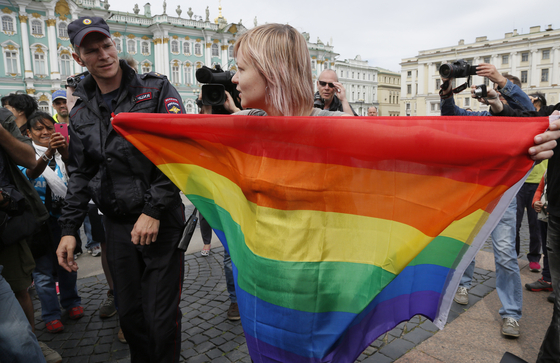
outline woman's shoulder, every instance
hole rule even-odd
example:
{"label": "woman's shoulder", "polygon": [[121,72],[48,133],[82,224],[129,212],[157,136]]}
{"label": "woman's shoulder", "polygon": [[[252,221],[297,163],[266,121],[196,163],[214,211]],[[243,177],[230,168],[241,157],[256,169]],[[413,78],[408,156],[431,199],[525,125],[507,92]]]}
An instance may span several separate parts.
{"label": "woman's shoulder", "polygon": [[247,109],[232,114],[235,115],[243,115],[262,116],[267,116],[266,112],[262,110],[258,109]]}
{"label": "woman's shoulder", "polygon": [[343,112],[339,111],[334,111],[324,110],[317,108],[313,108],[313,110],[310,116],[347,116],[347,114]]}

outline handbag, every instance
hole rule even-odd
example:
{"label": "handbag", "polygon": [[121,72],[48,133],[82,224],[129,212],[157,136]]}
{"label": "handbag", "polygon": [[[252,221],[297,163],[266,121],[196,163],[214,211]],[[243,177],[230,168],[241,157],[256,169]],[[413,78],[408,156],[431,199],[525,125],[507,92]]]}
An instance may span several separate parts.
{"label": "handbag", "polygon": [[196,207],[193,212],[186,222],[184,226],[182,235],[177,248],[186,251],[189,245],[195,230],[198,221],[197,210]]}

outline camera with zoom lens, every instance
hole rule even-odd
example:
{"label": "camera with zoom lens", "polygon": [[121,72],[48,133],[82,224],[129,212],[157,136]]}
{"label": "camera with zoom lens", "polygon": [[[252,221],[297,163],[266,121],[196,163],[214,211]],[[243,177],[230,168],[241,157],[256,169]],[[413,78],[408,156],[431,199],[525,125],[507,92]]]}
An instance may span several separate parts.
{"label": "camera with zoom lens", "polygon": [[454,78],[464,78],[468,77],[472,75],[476,75],[476,70],[479,65],[471,65],[462,59],[461,59],[451,63],[447,63],[440,65],[439,72],[442,78],[447,78],[445,79]]}
{"label": "camera with zoom lens", "polygon": [[202,105],[208,105],[212,106],[212,114],[231,114],[223,106],[227,98],[225,92],[228,91],[232,97],[236,106],[241,109],[242,109],[239,99],[239,93],[236,88],[236,85],[231,82],[231,81],[236,72],[228,71],[224,71],[218,63],[214,69],[204,66],[203,66],[196,71],[196,78],[199,83],[204,83],[201,90],[202,98],[201,96]]}
{"label": "camera with zoom lens", "polygon": [[475,98],[479,99],[481,98],[485,98],[488,96],[487,91],[487,86],[484,84],[476,86],[474,93]]}
{"label": "camera with zoom lens", "polygon": [[71,87],[75,89],[77,86],[89,73],[90,72],[86,71],[82,73],[74,76],[71,76],[67,78],[65,88]]}

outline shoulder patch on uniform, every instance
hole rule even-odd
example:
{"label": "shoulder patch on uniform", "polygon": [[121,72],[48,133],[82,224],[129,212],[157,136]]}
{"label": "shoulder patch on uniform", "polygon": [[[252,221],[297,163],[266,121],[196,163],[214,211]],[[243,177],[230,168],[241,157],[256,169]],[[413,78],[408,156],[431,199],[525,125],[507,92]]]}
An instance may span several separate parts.
{"label": "shoulder patch on uniform", "polygon": [[149,73],[145,73],[141,76],[143,80],[144,79],[147,77],[159,78],[161,79],[165,77],[165,76],[159,73],[155,72],[147,72]]}
{"label": "shoulder patch on uniform", "polygon": [[152,92],[148,92],[136,96],[135,98],[137,103],[148,100],[152,99]]}
{"label": "shoulder patch on uniform", "polygon": [[177,114],[181,112],[181,105],[180,101],[176,98],[172,97],[168,98],[167,97],[164,101],[165,107],[168,113],[170,113]]}

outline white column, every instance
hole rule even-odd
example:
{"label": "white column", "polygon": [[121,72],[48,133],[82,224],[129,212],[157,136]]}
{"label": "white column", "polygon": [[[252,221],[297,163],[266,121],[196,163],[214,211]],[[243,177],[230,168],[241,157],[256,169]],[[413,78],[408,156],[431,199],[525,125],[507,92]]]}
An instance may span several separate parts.
{"label": "white column", "polygon": [[551,75],[551,85],[556,87],[559,83],[559,78],[560,68],[558,64],[558,62],[560,58],[560,47],[557,46],[553,48],[553,49],[551,57],[552,57],[551,62],[552,60]]}
{"label": "white column", "polygon": [[427,90],[427,94],[433,93],[432,92],[432,90],[435,89],[435,84],[433,80],[433,77],[434,67],[433,63],[429,62],[428,64],[427,62],[428,72],[428,78],[427,83],[428,85]]}
{"label": "white column", "polygon": [[167,31],[165,31],[164,34],[162,47],[163,55],[163,63],[164,71],[163,73],[168,76],[169,79],[171,77],[170,70],[169,48],[169,36]]}
{"label": "white column", "polygon": [[225,70],[227,70],[228,60],[228,45],[226,40],[224,40],[224,43],[220,43],[221,57],[222,68]]}
{"label": "white column", "polygon": [[25,78],[33,78],[33,74],[31,61],[29,39],[27,23],[28,23],[28,18],[25,12],[22,12],[20,16],[19,15],[21,33],[22,45],[21,52],[23,53],[24,63],[24,74]]}
{"label": "white column", "polygon": [[425,65],[423,64],[418,64],[418,86],[419,94],[427,94],[427,90],[425,88]]}
{"label": "white column", "polygon": [[49,19],[46,21],[47,27],[48,40],[49,54],[50,65],[51,75],[51,79],[60,79],[60,75],[58,61],[58,56],[56,38],[56,33],[55,29],[56,23],[56,19]]}
{"label": "white column", "polygon": [[530,86],[532,87],[536,87],[539,85],[540,79],[537,68],[538,60],[538,50],[531,50],[531,55],[532,53],[531,60],[531,67]]}
{"label": "white column", "polygon": [[411,89],[412,87],[411,93],[411,97],[415,97],[416,95],[417,74],[417,70],[413,70],[412,72],[411,83]]}
{"label": "white column", "polygon": [[517,75],[517,61],[518,59],[517,54],[519,53],[515,52],[511,52],[513,53],[510,53],[511,74],[514,76],[519,77],[519,75]]}
{"label": "white column", "polygon": [[205,39],[205,43],[203,44],[205,57],[205,64],[207,67],[211,67],[211,47],[212,43],[210,37],[209,37]]}

